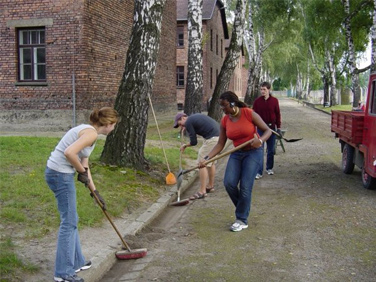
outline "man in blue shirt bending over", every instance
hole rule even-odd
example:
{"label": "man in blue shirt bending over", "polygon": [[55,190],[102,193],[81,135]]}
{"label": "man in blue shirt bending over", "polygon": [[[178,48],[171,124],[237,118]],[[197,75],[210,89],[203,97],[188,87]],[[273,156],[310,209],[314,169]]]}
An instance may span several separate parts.
{"label": "man in blue shirt bending over", "polygon": [[[188,144],[183,144],[180,149],[181,153],[188,147],[197,145],[197,135],[201,136],[205,139],[198,153],[198,162],[205,158],[205,157],[217,143],[219,135],[219,124],[215,120],[208,116],[200,113],[188,116],[183,113],[178,113],[175,117],[174,128],[178,128],[180,126],[183,130],[185,129],[189,135],[190,141]],[[205,197],[207,193],[214,192],[215,163],[215,162],[207,164],[207,167],[199,170],[200,186],[200,190],[190,197],[190,200],[201,199]]]}

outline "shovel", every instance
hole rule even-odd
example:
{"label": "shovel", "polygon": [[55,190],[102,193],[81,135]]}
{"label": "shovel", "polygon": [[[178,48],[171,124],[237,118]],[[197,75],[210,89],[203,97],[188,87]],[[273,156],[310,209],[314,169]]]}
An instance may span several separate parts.
{"label": "shovel", "polygon": [[271,132],[277,136],[277,138],[282,139],[287,142],[296,142],[301,140],[304,138],[292,139],[287,139],[285,138],[277,132],[271,129],[269,130],[273,131]]}

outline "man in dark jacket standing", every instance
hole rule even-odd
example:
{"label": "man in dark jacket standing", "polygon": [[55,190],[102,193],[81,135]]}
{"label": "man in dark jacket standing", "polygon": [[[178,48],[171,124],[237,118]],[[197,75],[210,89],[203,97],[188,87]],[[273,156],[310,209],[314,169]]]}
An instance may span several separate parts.
{"label": "man in dark jacket standing", "polygon": [[[205,139],[199,150],[197,162],[198,162],[205,158],[211,150],[217,143],[219,135],[219,124],[209,116],[199,113],[188,116],[183,113],[178,113],[175,117],[174,128],[180,127],[186,130],[189,135],[190,142],[181,146],[181,153],[188,147],[197,145],[197,135],[201,136]],[[205,197],[207,193],[214,192],[215,162],[209,164],[204,168],[199,170],[200,186],[199,191],[189,198],[190,200],[201,199]]]}
{"label": "man in dark jacket standing", "polygon": [[[260,87],[261,95],[254,101],[253,108],[254,111],[259,114],[266,124],[272,129],[276,131],[281,135],[281,117],[278,99],[272,96],[270,92],[271,86],[270,82],[263,82]],[[266,171],[268,175],[274,175],[273,169],[274,163],[275,145],[276,137],[273,133],[270,138],[266,142],[267,148]],[[264,162],[262,160],[260,169],[256,176],[256,179],[261,179],[263,172]],[[258,133],[261,135],[263,132],[258,129]]]}

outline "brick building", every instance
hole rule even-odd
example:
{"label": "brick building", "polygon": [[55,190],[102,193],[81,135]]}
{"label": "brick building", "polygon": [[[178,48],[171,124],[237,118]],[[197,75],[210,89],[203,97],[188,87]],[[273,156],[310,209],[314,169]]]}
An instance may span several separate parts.
{"label": "brick building", "polygon": [[[217,76],[218,76],[225,58],[226,47],[229,43],[229,36],[223,2],[216,0],[204,0],[202,13],[203,59],[203,109],[206,109],[206,105],[212,96],[214,91]],[[185,90],[187,78],[188,58],[188,0],[177,0],[177,53],[176,51],[177,61],[176,65],[177,73],[177,101],[180,109],[182,109],[185,98]],[[235,70],[228,89],[234,91],[237,95],[242,96],[242,55]]]}
{"label": "brick building", "polygon": [[[0,53],[1,74],[0,79],[0,108],[4,116],[4,111],[31,112],[36,118],[59,110],[64,115],[72,115],[72,109],[80,113],[106,105],[113,105],[124,69],[126,54],[132,29],[134,1],[122,0],[16,0],[0,0],[2,15],[0,23],[1,38]],[[154,83],[152,98],[156,110],[171,107],[176,108],[176,87],[175,83],[176,67],[176,0],[167,0],[163,16],[161,42]]]}
{"label": "brick building", "polygon": [[[237,64],[234,70],[234,72],[231,78],[229,86],[229,90],[233,91],[237,96],[243,100],[246,92],[246,87],[248,78],[247,75],[247,71],[243,66],[245,63],[244,49],[242,45],[241,53],[238,60]],[[230,44],[230,40],[226,40],[226,52],[228,49]]]}

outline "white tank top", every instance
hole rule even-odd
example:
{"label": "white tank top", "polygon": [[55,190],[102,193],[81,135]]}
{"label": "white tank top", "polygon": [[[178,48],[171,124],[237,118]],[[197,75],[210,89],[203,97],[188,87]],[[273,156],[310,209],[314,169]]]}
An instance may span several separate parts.
{"label": "white tank top", "polygon": [[[75,173],[75,169],[71,164],[65,157],[64,152],[69,146],[79,139],[79,135],[80,131],[89,128],[96,130],[93,126],[86,124],[82,124],[71,129],[64,135],[54,150],[51,154],[47,162],[47,167],[56,171],[64,173]],[[81,162],[81,158],[88,158],[94,149],[95,143],[91,147],[86,147],[79,152],[77,156]]]}

